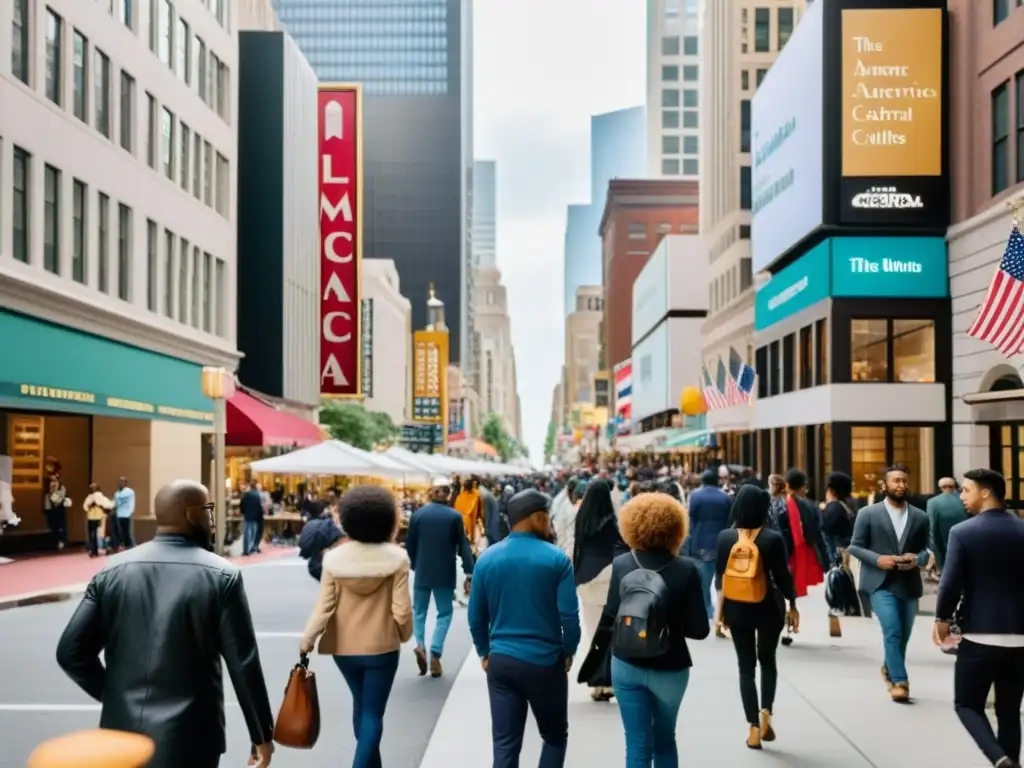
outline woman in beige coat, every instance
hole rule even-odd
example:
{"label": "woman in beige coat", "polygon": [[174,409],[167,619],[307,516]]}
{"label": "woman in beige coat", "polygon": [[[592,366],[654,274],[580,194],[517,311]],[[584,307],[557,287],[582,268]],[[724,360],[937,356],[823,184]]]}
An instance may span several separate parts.
{"label": "woman in beige coat", "polygon": [[324,554],[320,596],[307,624],[300,643],[300,652],[311,653],[319,638],[319,653],[332,655],[353,696],[353,721],[357,746],[352,768],[381,768],[380,744],[382,739],[384,714],[398,666],[400,645],[410,639],[413,629],[409,582],[410,563],[405,550],[393,543],[399,522],[397,502],[389,490],[375,486],[360,486],[345,492],[339,503],[340,523],[349,539]]}

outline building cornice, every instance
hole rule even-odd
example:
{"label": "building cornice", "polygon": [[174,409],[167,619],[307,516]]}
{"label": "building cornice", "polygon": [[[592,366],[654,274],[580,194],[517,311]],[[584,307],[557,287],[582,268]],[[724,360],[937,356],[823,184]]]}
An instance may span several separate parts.
{"label": "building cornice", "polygon": [[216,344],[190,338],[139,320],[132,305],[98,294],[96,299],[83,300],[76,296],[57,293],[40,284],[30,275],[19,274],[5,266],[0,266],[0,304],[3,308],[48,322],[201,365],[213,365],[235,371],[242,355],[226,341],[218,339]]}
{"label": "building cornice", "polygon": [[[959,239],[1000,220],[1006,224],[1009,231],[1009,220],[1010,214],[1006,204],[1006,198],[1002,198],[980,213],[970,218],[952,225],[947,232],[947,242]],[[1012,197],[1012,194],[1005,197]]]}

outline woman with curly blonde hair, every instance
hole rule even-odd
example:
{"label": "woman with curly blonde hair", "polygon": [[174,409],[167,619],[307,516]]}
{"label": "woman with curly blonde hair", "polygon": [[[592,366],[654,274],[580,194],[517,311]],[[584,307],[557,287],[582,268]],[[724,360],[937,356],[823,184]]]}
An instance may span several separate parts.
{"label": "woman with curly blonde hair", "polygon": [[615,558],[612,565],[612,577],[604,612],[605,620],[615,622],[616,630],[631,623],[631,616],[619,616],[620,608],[627,609],[620,593],[623,580],[640,570],[654,592],[660,590],[664,624],[667,630],[667,640],[658,654],[639,657],[612,643],[611,678],[625,732],[627,768],[643,768],[679,765],[675,736],[677,716],[687,687],[692,661],[686,639],[706,639],[710,630],[702,592],[700,575],[696,561],[678,554],[690,528],[687,512],[680,502],[667,493],[649,492],[635,496],[619,512],[619,530],[631,551]]}

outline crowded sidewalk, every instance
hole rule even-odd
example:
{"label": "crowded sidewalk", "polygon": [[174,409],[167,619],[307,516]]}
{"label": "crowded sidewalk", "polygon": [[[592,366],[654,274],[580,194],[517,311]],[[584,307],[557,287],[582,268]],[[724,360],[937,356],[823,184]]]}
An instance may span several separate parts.
{"label": "crowded sidewalk", "polygon": [[[677,725],[680,764],[699,766],[766,766],[852,768],[904,768],[908,766],[983,766],[985,761],[961,726],[952,708],[953,657],[941,654],[931,642],[932,617],[918,616],[908,655],[913,703],[904,705],[891,702],[880,675],[881,643],[878,625],[873,619],[843,618],[843,638],[829,638],[823,592],[819,587],[798,604],[802,614],[801,631],[792,646],[779,651],[780,682],[775,709],[775,727],[779,739],[759,753],[745,748],[746,727],[740,702],[735,659],[731,641],[713,638],[689,644],[695,661]],[[465,662],[440,717],[420,768],[447,768],[451,765],[484,765],[491,752],[489,710],[485,675],[474,653]],[[624,750],[623,732],[616,704],[592,703],[584,686],[570,686],[568,765],[605,765],[620,761]],[[530,717],[521,764],[537,764],[540,738]]]}

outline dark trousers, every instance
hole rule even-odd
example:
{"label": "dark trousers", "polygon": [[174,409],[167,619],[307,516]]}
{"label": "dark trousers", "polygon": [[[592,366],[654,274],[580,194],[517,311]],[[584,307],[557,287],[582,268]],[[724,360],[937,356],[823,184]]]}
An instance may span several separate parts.
{"label": "dark trousers", "polygon": [[[1013,648],[983,645],[965,639],[959,644],[954,675],[954,703],[956,712],[966,730],[989,761],[994,764],[1007,756],[1016,764],[1020,759],[1022,734],[1020,713],[1024,690],[1024,648]],[[998,736],[994,731],[986,713],[986,699],[993,686],[995,690],[995,712]]]}
{"label": "dark trousers", "polygon": [[399,663],[399,650],[390,653],[356,656],[337,656],[333,657],[349,688],[353,698],[353,729],[357,744],[352,768],[383,768],[380,748],[383,732],[384,715]]}
{"label": "dark trousers", "polygon": [[490,655],[487,669],[487,679],[492,722],[493,768],[518,768],[528,710],[532,710],[543,744],[538,768],[562,768],[565,762],[568,733],[567,705],[568,689],[568,677],[563,660],[552,666],[543,666],[527,663],[505,655]]}
{"label": "dark trousers", "polygon": [[132,548],[136,545],[133,538],[132,525],[132,518],[121,518],[116,518],[117,526],[117,534],[118,546],[128,549]]}
{"label": "dark trousers", "polygon": [[54,546],[67,544],[67,513],[65,507],[58,507],[45,510],[48,525],[54,538]]}
{"label": "dark trousers", "polygon": [[[737,656],[741,699],[748,724],[759,725],[759,709],[772,710],[777,687],[778,676],[776,654],[783,625],[779,623],[756,628],[749,626],[730,627],[730,631]],[[761,667],[761,685],[760,708],[755,673],[759,662]]]}
{"label": "dark trousers", "polygon": [[100,520],[87,520],[87,546],[89,554],[94,556],[98,555],[99,546],[98,537],[98,533],[101,522]]}

